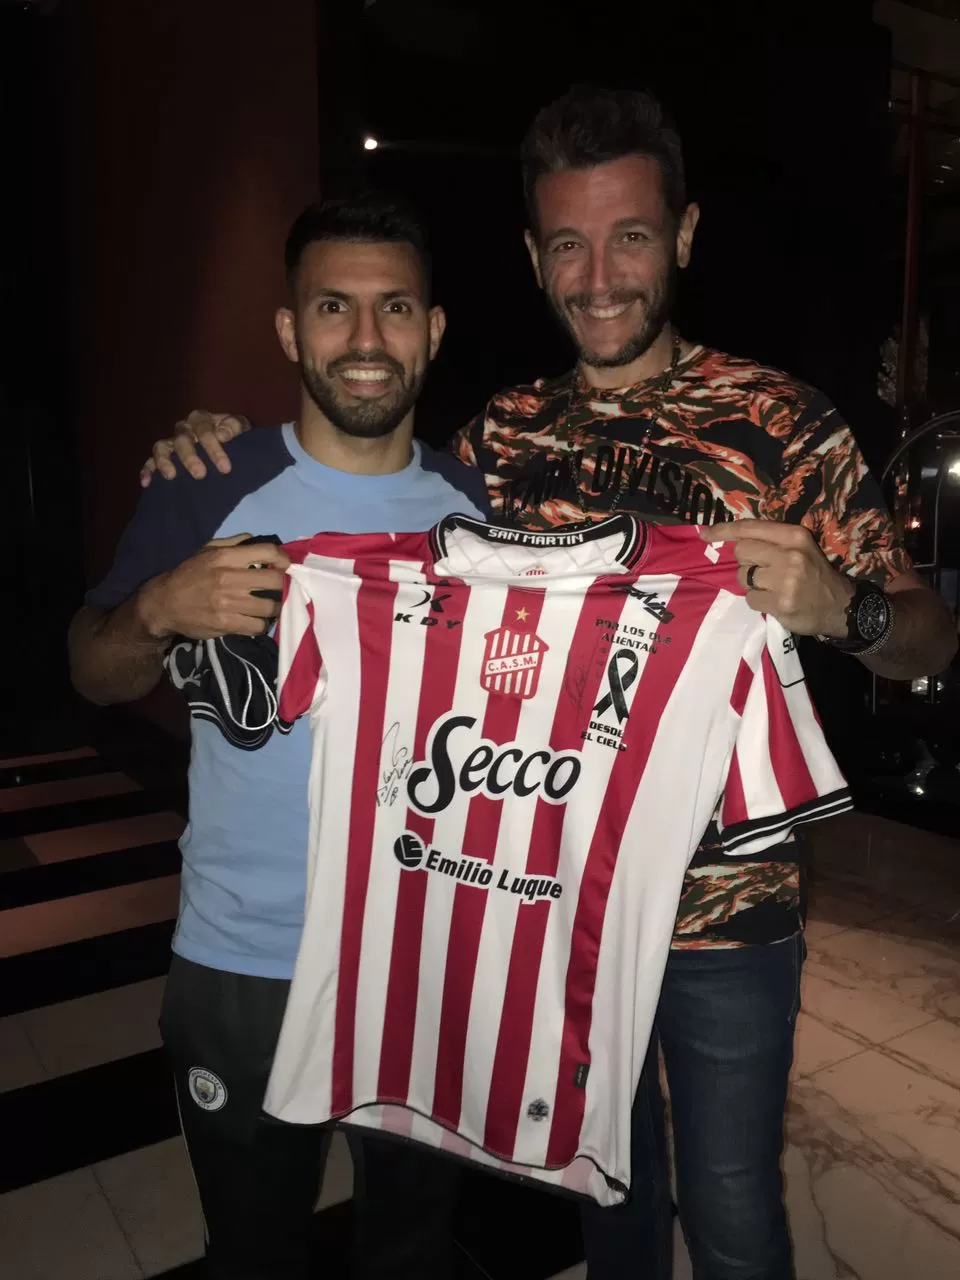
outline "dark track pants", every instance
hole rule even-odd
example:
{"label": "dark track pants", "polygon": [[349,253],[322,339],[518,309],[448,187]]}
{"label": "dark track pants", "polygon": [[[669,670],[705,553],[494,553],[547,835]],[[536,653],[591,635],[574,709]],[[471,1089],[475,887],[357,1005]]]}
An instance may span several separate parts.
{"label": "dark track pants", "polygon": [[[290,983],[219,971],[173,957],[160,1022],[164,1046],[173,1066],[183,1131],[199,1189],[205,1219],[210,1280],[343,1280],[343,1267],[336,1259],[311,1271],[307,1258],[311,1222],[330,1137],[329,1128],[285,1125],[264,1116],[261,1109]],[[453,1263],[452,1214],[459,1180],[449,1162],[397,1143],[365,1137],[351,1142],[358,1185],[355,1200],[355,1274],[359,1280],[451,1280]]]}

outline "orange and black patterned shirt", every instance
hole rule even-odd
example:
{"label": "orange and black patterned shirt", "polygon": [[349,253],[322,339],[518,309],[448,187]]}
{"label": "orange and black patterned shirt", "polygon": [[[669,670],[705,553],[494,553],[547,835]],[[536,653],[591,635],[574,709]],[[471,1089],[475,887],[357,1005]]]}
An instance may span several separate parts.
{"label": "orange and black patterned shirt", "polygon": [[[835,568],[883,583],[911,567],[873,478],[847,425],[822,394],[778,371],[699,346],[680,361],[671,384],[663,393],[648,381],[615,392],[587,387],[577,373],[500,392],[453,442],[457,457],[483,470],[495,519],[537,530],[626,510],[656,522],[712,524],[746,517],[787,521],[808,527]],[[674,948],[730,948],[792,937],[800,927],[800,858],[791,845],[782,846],[777,857],[751,863],[722,857],[716,830],[708,830],[685,878],[674,938]]]}

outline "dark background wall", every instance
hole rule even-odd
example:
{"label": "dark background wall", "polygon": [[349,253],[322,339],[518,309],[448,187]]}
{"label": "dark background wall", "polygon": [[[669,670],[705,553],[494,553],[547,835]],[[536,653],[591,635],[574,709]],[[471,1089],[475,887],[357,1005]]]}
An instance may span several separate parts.
{"label": "dark background wall", "polygon": [[65,685],[65,630],[85,586],[108,569],[115,544],[139,497],[137,471],[151,444],[192,406],[237,405],[260,421],[276,421],[295,412],[296,385],[273,332],[273,311],[283,297],[282,242],[291,219],[316,192],[318,176],[317,43],[313,0],[286,0],[274,7],[252,0],[165,0],[161,5],[109,0],[46,0],[39,6],[0,4],[0,167],[4,197],[0,207],[0,398],[4,445],[1,494],[7,550],[2,580],[3,675],[30,718],[44,695],[53,704]]}
{"label": "dark background wall", "polygon": [[313,3],[295,0],[269,7],[256,0],[166,0],[161,4],[132,4],[127,0],[85,0],[64,5],[66,248],[70,282],[67,323],[71,339],[71,413],[82,478],[86,566],[93,576],[102,572],[137,497],[136,475],[147,448],[192,406],[239,405],[258,421],[278,420],[296,405],[296,387],[273,333],[272,312],[283,298],[282,245],[286,229],[298,210],[316,192],[318,155]]}

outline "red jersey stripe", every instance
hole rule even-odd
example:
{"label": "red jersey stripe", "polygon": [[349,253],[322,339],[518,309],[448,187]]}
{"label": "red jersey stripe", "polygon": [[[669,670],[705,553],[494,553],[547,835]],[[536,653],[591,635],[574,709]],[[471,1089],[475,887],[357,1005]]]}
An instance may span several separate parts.
{"label": "red jersey stripe", "polygon": [[[315,631],[315,607],[313,601],[307,600],[306,605],[307,625],[302,635],[285,681],[281,690],[277,713],[280,720],[289,725],[309,710],[314,697],[322,666],[322,662]],[[287,577],[284,581],[284,599],[286,599],[291,580]]]}
{"label": "red jersey stripe", "polygon": [[783,802],[784,811],[789,812],[817,796],[818,790],[811,776],[782,687],[769,651],[765,648],[762,655],[761,664],[768,711],[770,760]]}
{"label": "red jersey stripe", "polygon": [[753,671],[745,660],[741,660],[730,699],[731,707],[739,717],[743,716],[748,696],[755,676]]}

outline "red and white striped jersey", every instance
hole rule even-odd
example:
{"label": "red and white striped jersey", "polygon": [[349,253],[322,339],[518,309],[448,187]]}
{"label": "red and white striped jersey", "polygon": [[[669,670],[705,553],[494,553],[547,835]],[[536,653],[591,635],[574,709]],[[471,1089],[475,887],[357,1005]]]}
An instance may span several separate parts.
{"label": "red and white striped jersey", "polygon": [[653,1021],[685,868],[715,811],[728,853],[755,855],[785,839],[794,825],[849,809],[848,791],[822,736],[790,635],[746,605],[731,548],[705,544],[693,527],[650,527],[629,516],[538,535],[455,516],[425,535],[320,536],[287,546],[292,558],[280,623],[280,719],[310,715],[314,738],[306,925],[266,1100],[266,1111],[288,1122],[317,1123],[340,1117],[611,1203],[623,1199],[630,1180],[630,1112]]}

